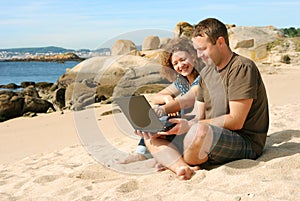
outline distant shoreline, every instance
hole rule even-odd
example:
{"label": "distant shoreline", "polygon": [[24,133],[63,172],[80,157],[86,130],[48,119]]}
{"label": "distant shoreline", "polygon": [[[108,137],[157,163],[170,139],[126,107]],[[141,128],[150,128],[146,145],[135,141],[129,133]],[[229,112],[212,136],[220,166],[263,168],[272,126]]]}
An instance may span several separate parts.
{"label": "distant shoreline", "polygon": [[81,58],[76,55],[76,57],[56,57],[55,55],[52,57],[38,57],[22,58],[18,58],[6,59],[0,60],[0,62],[55,62],[62,63],[70,61],[76,61],[80,62],[84,60],[85,60],[85,58]]}
{"label": "distant shoreline", "polygon": [[5,59],[4,59],[0,61],[9,62],[29,62],[33,61],[50,62],[56,62],[63,63],[67,61],[82,61],[86,59],[80,57],[77,55],[73,53],[63,53],[63,54],[45,55],[32,56],[28,57],[15,58]]}
{"label": "distant shoreline", "polygon": [[70,61],[80,61],[78,62],[85,60],[86,58],[69,59],[43,59],[27,58],[17,58],[12,59],[6,59],[0,60],[0,62],[55,62],[62,63]]}

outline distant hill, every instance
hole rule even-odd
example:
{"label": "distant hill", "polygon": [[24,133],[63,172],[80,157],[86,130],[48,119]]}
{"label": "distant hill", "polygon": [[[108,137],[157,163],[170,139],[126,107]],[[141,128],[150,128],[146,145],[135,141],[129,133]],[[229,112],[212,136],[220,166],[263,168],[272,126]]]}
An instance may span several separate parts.
{"label": "distant hill", "polygon": [[14,48],[0,49],[0,52],[7,51],[5,52],[9,52],[28,53],[32,54],[41,53],[39,54],[48,53],[52,53],[54,54],[72,52],[105,52],[110,51],[110,48],[102,48],[94,50],[86,49],[81,49],[77,50],[73,49],[67,49],[60,47],[53,46],[49,46],[47,47],[37,47],[19,48]]}
{"label": "distant hill", "polygon": [[69,53],[73,53],[77,55],[81,58],[89,58],[94,56],[109,55],[110,55],[110,48],[100,48],[95,50],[85,49],[73,50],[75,49],[68,49],[60,47],[53,46],[49,46],[47,47],[38,47],[18,48],[12,48],[0,49],[0,61],[13,60],[27,59],[27,58],[35,56],[48,55],[64,54]]}
{"label": "distant hill", "polygon": [[47,47],[39,47],[21,48],[14,48],[4,49],[0,49],[0,51],[14,52],[25,53],[35,54],[36,53],[62,53],[71,52],[75,52],[75,50],[71,49],[67,49],[59,47],[51,46]]}

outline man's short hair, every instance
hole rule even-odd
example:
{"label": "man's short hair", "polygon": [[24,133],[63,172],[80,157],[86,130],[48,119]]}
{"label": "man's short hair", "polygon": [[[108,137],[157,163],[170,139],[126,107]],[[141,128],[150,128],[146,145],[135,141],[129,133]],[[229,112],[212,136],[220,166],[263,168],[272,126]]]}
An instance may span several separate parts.
{"label": "man's short hair", "polygon": [[225,24],[218,20],[214,18],[208,18],[201,21],[196,25],[195,26],[192,35],[192,37],[196,37],[199,36],[204,37],[206,34],[213,45],[214,45],[219,37],[223,37],[224,38],[227,45],[229,46],[229,43],[228,32]]}

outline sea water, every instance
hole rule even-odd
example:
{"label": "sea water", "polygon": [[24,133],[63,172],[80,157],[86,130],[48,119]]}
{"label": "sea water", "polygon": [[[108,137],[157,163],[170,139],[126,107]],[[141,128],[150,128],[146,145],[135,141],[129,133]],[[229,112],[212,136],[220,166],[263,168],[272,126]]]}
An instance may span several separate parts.
{"label": "sea water", "polygon": [[39,62],[33,61],[31,62],[0,62],[0,85],[5,85],[10,83],[14,83],[18,85],[25,81],[42,82],[48,82],[55,83],[61,75],[65,74],[67,68],[72,68],[78,64],[78,61],[68,61],[63,63],[53,62]]}

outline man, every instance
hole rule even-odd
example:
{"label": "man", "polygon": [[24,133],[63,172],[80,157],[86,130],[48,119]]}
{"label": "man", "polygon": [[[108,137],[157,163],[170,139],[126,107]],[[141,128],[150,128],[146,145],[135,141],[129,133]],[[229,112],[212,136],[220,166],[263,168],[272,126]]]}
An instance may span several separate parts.
{"label": "man", "polygon": [[[144,137],[147,147],[158,162],[170,169],[183,179],[190,179],[199,164],[223,164],[234,160],[243,159],[255,159],[261,155],[263,150],[267,134],[269,124],[268,101],[263,81],[259,72],[255,64],[249,59],[233,53],[229,46],[228,32],[225,25],[217,19],[209,18],[198,23],[195,27],[192,37],[193,44],[198,54],[207,65],[201,72],[201,80],[198,91],[197,100],[199,120],[195,121],[188,121],[184,119],[171,119],[170,121],[177,123],[175,127],[168,131],[158,133],[153,136],[148,133],[142,133],[137,131],[137,134]],[[177,141],[170,143],[161,136],[175,134],[184,141],[182,147]]]}

